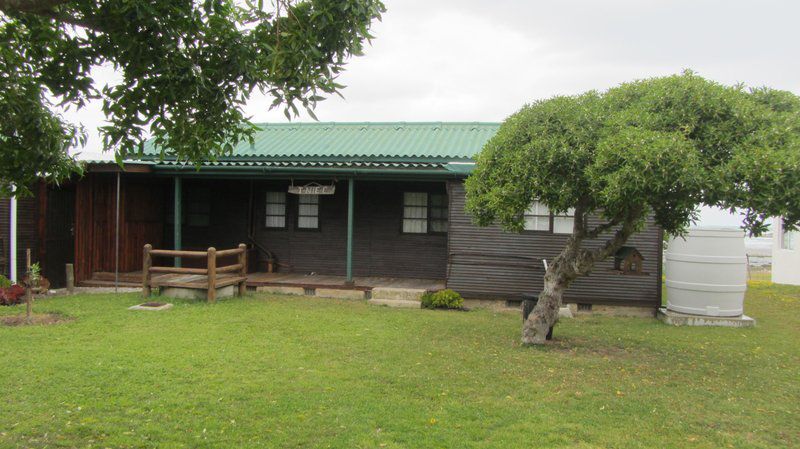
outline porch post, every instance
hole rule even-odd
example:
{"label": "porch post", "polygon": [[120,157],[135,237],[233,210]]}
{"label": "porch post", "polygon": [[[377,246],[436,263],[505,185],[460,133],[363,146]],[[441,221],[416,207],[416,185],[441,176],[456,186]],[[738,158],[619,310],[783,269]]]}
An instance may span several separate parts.
{"label": "porch post", "polygon": [[[181,250],[182,248],[182,191],[182,181],[179,176],[175,176],[174,181],[174,230],[173,228],[174,236],[174,250]],[[181,257],[176,257],[174,263],[176,267],[181,267]]]}
{"label": "porch post", "polygon": [[348,179],[348,198],[347,221],[347,242],[346,265],[347,284],[353,284],[352,266],[353,248],[353,231],[354,209],[354,180],[352,177]]}

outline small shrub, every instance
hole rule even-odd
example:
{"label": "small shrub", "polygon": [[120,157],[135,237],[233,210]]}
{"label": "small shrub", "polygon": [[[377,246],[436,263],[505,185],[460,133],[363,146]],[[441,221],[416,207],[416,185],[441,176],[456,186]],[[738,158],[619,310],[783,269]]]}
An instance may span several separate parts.
{"label": "small shrub", "polygon": [[422,295],[421,300],[421,304],[423,308],[433,308],[433,295],[434,293],[430,291],[427,291]]}
{"label": "small shrub", "polygon": [[433,293],[429,292],[425,293],[422,298],[422,306],[425,308],[457,309],[463,308],[463,299],[461,295],[453,290],[449,289],[438,291]]}
{"label": "small shrub", "polygon": [[13,284],[12,283],[8,278],[1,274],[0,275],[0,288],[7,288],[11,286]]}

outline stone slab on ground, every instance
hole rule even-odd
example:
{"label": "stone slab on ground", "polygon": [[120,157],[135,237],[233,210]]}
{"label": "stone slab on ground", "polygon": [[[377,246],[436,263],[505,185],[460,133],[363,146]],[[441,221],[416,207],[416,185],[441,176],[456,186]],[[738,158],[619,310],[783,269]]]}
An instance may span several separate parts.
{"label": "stone slab on ground", "polygon": [[[207,289],[201,289],[178,287],[160,287],[159,291],[159,295],[178,299],[201,300],[203,301],[207,299]],[[229,285],[227,286],[216,288],[216,299],[220,299],[234,296],[234,285]]]}
{"label": "stone slab on ground", "polygon": [[349,289],[321,288],[317,288],[315,295],[319,297],[331,298],[344,299],[365,299],[365,294],[363,290]]}
{"label": "stone slab on ground", "polygon": [[730,317],[693,315],[676,312],[663,307],[658,309],[657,318],[666,324],[677,326],[709,326],[732,327],[754,327],[756,323],[754,319],[746,315],[736,316]]}
{"label": "stone slab on ground", "polygon": [[167,310],[173,307],[173,303],[165,303],[160,306],[154,307],[146,306],[142,304],[135,305],[128,308],[130,310],[137,310],[158,311]]}
{"label": "stone slab on ground", "polygon": [[568,303],[567,305],[574,316],[601,316],[624,317],[630,317],[653,318],[656,312],[655,307],[612,305],[596,304],[592,304],[590,310],[579,310],[578,304],[574,303]]}
{"label": "stone slab on ground", "polygon": [[371,299],[367,301],[369,304],[386,306],[390,307],[405,308],[414,308],[418,309],[421,308],[421,302],[417,300],[388,299]]}
{"label": "stone slab on ground", "polygon": [[305,290],[303,287],[283,286],[259,286],[255,288],[257,292],[263,292],[277,294],[300,295],[305,295]]}
{"label": "stone slab on ground", "polygon": [[425,291],[424,289],[405,288],[385,287],[376,287],[372,289],[371,294],[373,298],[389,300],[397,300],[420,301]]}

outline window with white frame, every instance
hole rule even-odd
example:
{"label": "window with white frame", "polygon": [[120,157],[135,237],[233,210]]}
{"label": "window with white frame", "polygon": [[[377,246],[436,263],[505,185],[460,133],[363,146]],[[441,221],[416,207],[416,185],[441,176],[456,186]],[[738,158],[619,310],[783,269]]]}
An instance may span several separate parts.
{"label": "window with white frame", "polygon": [[794,231],[784,230],[781,239],[781,249],[796,250],[797,248],[797,240],[798,232]]}
{"label": "window with white frame", "polygon": [[575,216],[574,218],[575,208],[569,208],[566,213],[560,214],[554,214],[553,221],[553,232],[556,233],[571,234],[573,231]]}
{"label": "window with white frame", "polygon": [[524,214],[524,224],[523,229],[527,231],[550,231],[550,227],[551,223],[550,218],[550,209],[545,205],[537,201],[533,203],[530,207]]}
{"label": "window with white frame", "polygon": [[319,195],[298,195],[298,210],[297,227],[300,229],[319,229]]}
{"label": "window with white frame", "polygon": [[425,192],[404,192],[403,197],[403,210],[402,233],[428,233],[428,194]]}
{"label": "window with white frame", "polygon": [[287,196],[286,192],[271,191],[266,193],[266,215],[265,226],[268,228],[278,228],[282,229],[286,227],[286,206]]}

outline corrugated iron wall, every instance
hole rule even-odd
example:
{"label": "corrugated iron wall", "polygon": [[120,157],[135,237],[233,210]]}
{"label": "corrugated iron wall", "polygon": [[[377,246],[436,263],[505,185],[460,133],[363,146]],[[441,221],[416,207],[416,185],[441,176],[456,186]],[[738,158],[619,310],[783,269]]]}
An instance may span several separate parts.
{"label": "corrugated iron wall", "polygon": [[[552,260],[563,248],[568,235],[539,232],[512,233],[504,232],[499,226],[479,227],[472,224],[470,217],[464,212],[465,192],[463,182],[451,182],[449,186],[450,194],[450,216],[448,286],[469,298],[519,299],[522,293],[539,293],[543,286],[544,266],[541,259]],[[660,304],[661,278],[661,230],[651,222],[643,231],[633,236],[626,245],[636,247],[645,258],[643,270],[650,275],[621,275],[612,271],[613,259],[599,263],[590,276],[575,281],[566,293],[566,299],[572,302],[606,304],[655,306]]]}

